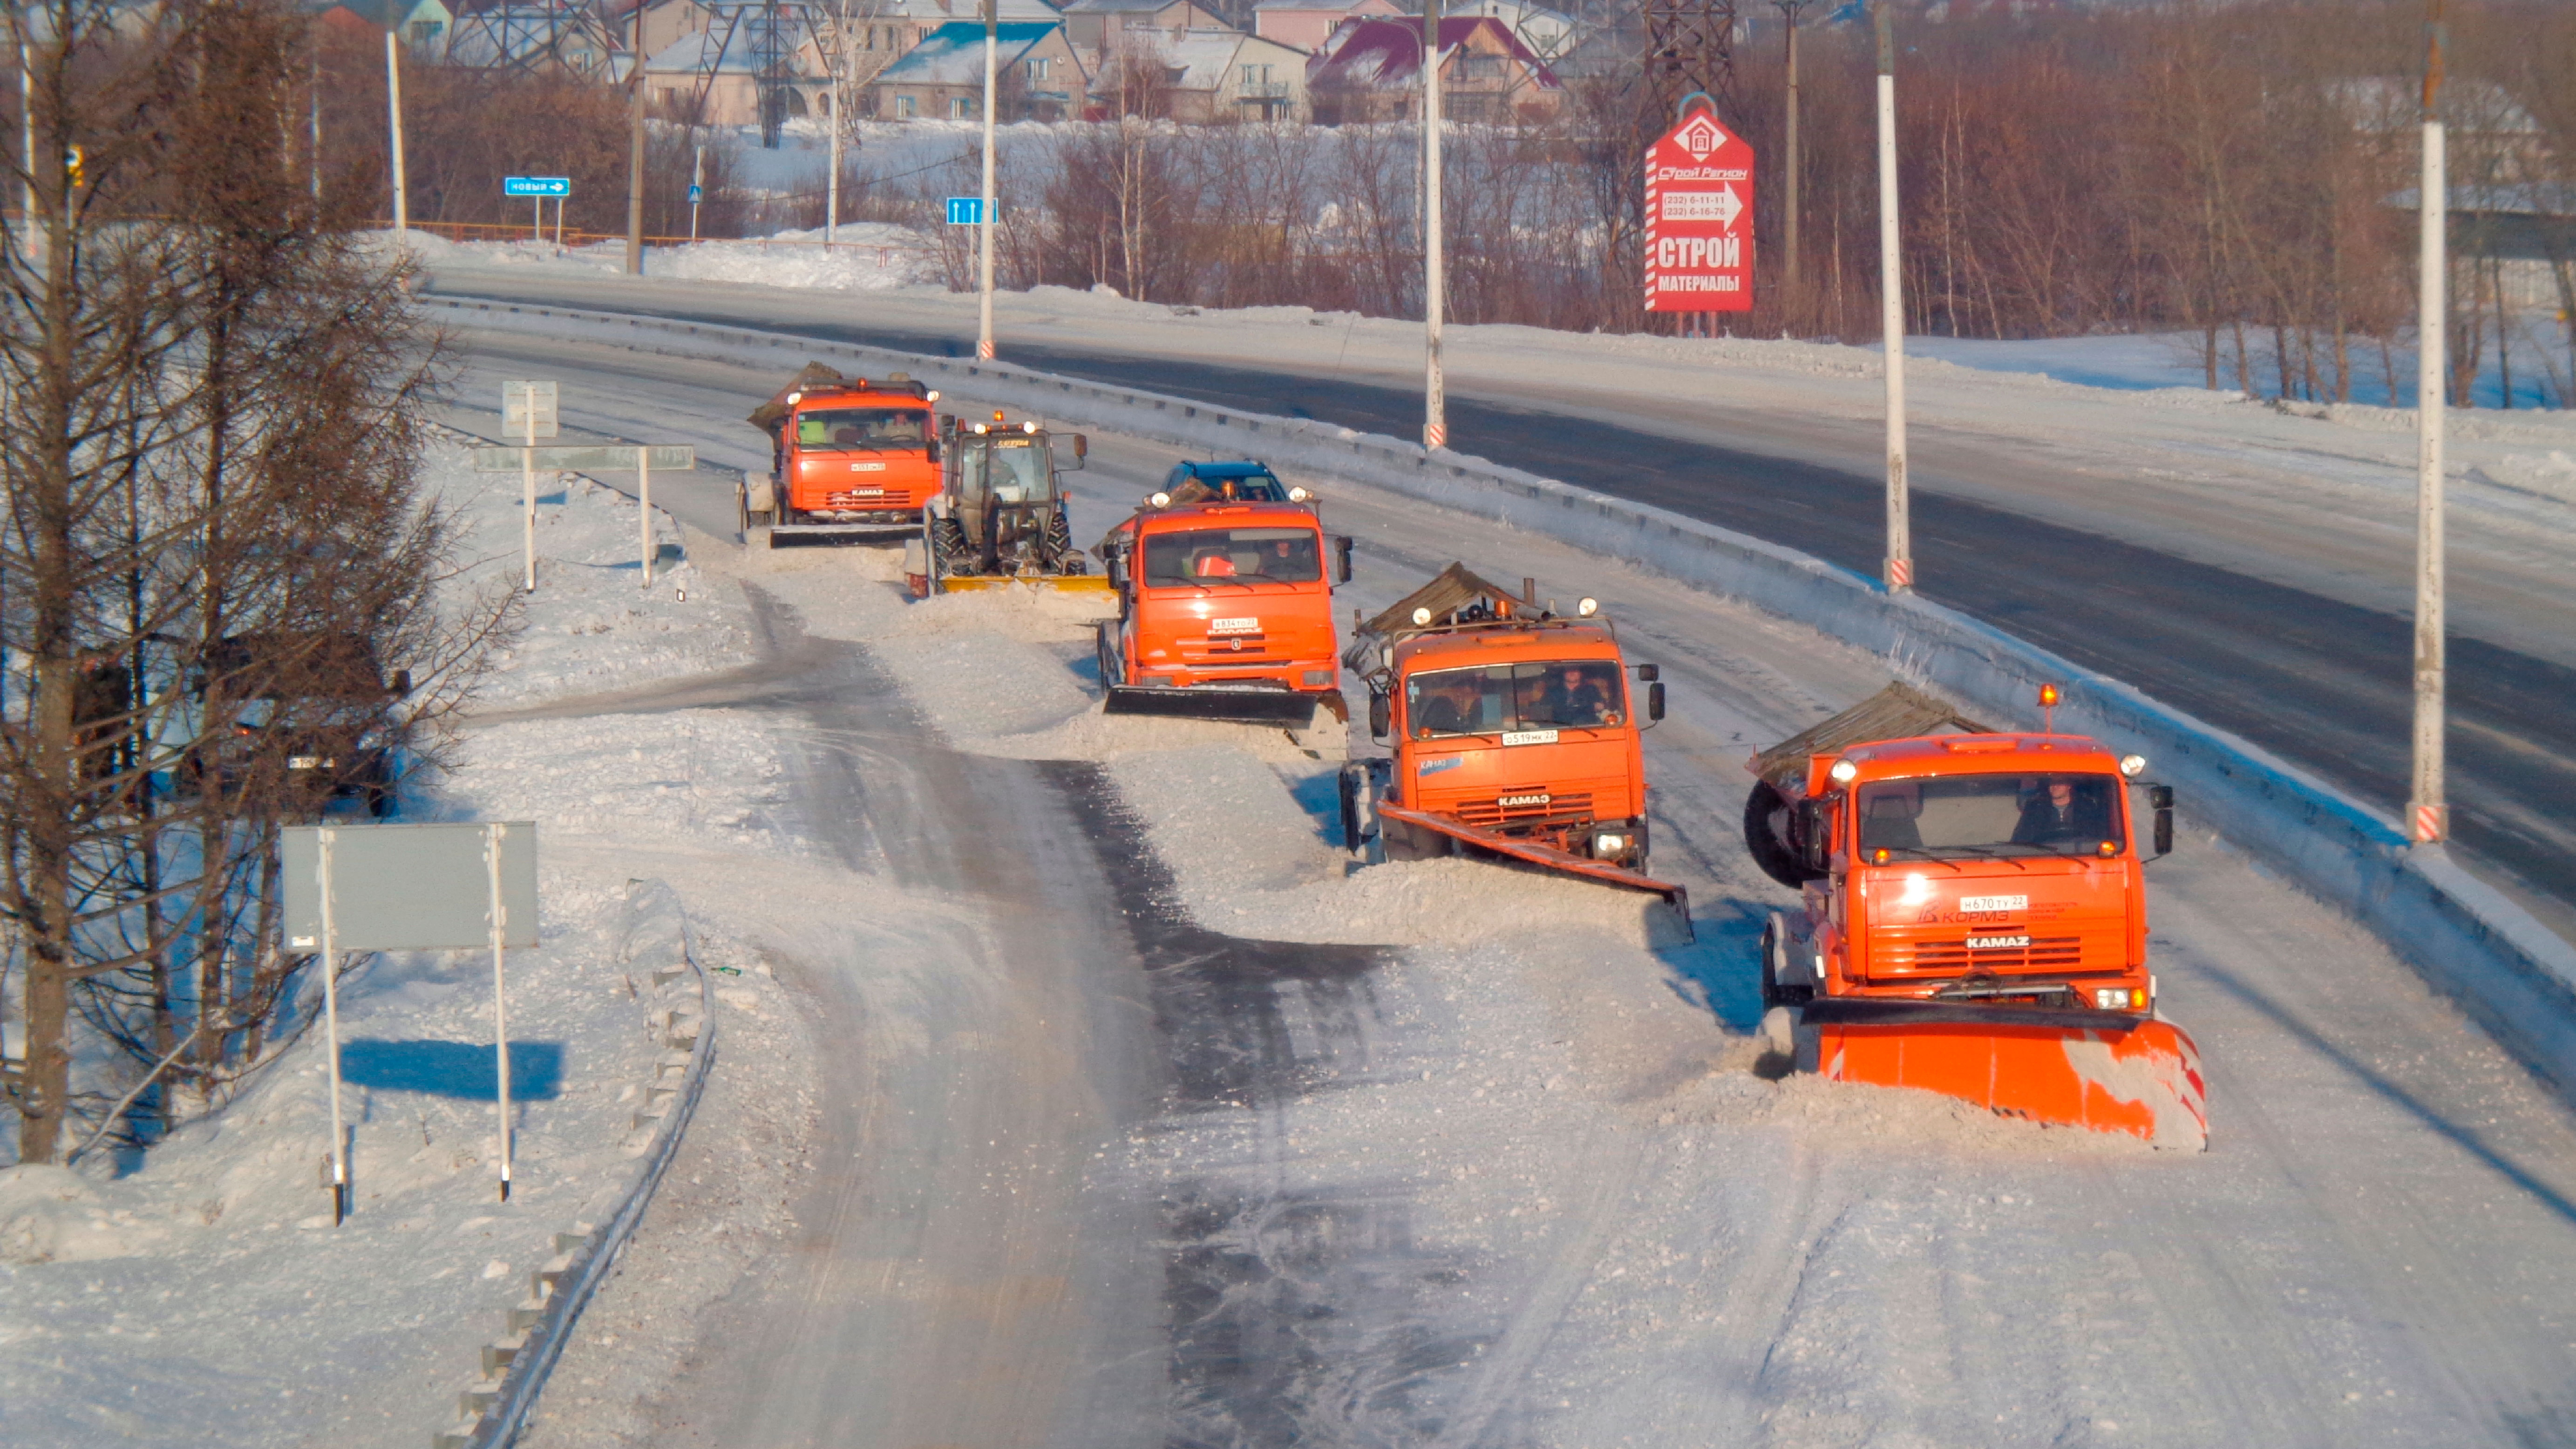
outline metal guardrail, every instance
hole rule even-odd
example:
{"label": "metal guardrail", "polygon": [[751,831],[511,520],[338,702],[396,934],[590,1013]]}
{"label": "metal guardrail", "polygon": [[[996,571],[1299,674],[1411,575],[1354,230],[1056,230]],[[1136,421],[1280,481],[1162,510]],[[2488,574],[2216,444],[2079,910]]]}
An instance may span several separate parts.
{"label": "metal guardrail", "polygon": [[1888,658],[1906,659],[1962,700],[2006,718],[2021,717],[2042,680],[2066,687],[2060,720],[2149,755],[2161,776],[2192,790],[2198,814],[2305,890],[2356,920],[2464,1008],[2525,1063],[2576,1095],[2576,949],[2507,897],[2468,874],[2442,847],[2411,848],[2404,835],[2358,800],[2238,737],[2147,697],[2133,687],[1919,596],[1890,596],[1876,581],[1797,551],[1695,519],[1473,457],[1306,419],[1271,416],[970,358],[947,358],[763,332],[755,328],[452,297],[423,297],[422,302],[564,336],[584,327],[633,350],[739,361],[834,356],[944,379],[943,390],[1228,455],[1267,454],[1539,533],[1732,597]]}
{"label": "metal guardrail", "polygon": [[[695,982],[696,1016],[664,1021],[663,1047],[676,1051],[685,1040],[688,1060],[676,1083],[650,1089],[639,1122],[657,1118],[644,1154],[644,1167],[607,1223],[593,1230],[570,1253],[541,1312],[517,1331],[522,1339],[509,1348],[505,1369],[488,1402],[469,1430],[433,1435],[435,1449],[506,1449],[523,1430],[580,1315],[610,1273],[637,1228],[679,1146],[701,1097],[716,1053],[710,982],[695,950],[694,936],[676,893],[662,880],[629,882],[625,960],[630,969],[646,972],[658,987],[686,977]],[[496,1361],[494,1349],[486,1348],[486,1364]]]}

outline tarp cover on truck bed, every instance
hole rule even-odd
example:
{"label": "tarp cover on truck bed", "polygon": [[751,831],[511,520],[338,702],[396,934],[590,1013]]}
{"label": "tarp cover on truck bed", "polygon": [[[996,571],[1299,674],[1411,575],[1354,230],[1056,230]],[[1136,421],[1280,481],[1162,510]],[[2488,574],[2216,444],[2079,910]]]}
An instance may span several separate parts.
{"label": "tarp cover on truck bed", "polygon": [[1857,744],[1945,733],[1992,733],[1992,728],[1969,719],[1944,700],[1896,681],[1879,693],[1751,757],[1747,770],[1793,799],[1804,792],[1808,761],[1817,753],[1836,754]]}

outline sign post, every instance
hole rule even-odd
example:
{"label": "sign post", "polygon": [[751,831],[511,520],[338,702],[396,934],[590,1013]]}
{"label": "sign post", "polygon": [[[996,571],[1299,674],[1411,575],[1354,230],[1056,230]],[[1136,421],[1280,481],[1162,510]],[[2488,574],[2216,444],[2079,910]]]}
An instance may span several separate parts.
{"label": "sign post", "polygon": [[331,1163],[335,1226],[345,1220],[351,1199],[345,1123],[340,1104],[340,1047],[337,1023],[336,974],[339,951],[490,949],[493,953],[500,1195],[505,1202],[510,1192],[512,1139],[503,965],[505,948],[537,946],[536,826],[513,823],[288,827],[281,832],[282,937],[288,952],[318,950],[324,974],[324,1004],[332,1140]]}
{"label": "sign post", "polygon": [[589,472],[622,470],[631,467],[638,473],[640,506],[639,543],[644,587],[651,587],[655,558],[651,520],[650,476],[655,468],[688,472],[697,466],[693,445],[650,445],[610,444],[604,445],[513,448],[478,448],[473,455],[477,472],[506,472],[524,466],[532,477],[536,469]]}
{"label": "sign post", "polygon": [[1710,97],[1697,93],[1682,100],[1680,121],[1650,148],[1646,170],[1645,291],[1648,312],[1697,313],[1750,310],[1753,304],[1755,154],[1750,144],[1718,123]]}
{"label": "sign post", "polygon": [[535,499],[536,439],[557,437],[559,431],[557,383],[550,381],[508,381],[503,386],[503,420],[505,434],[514,430],[523,436],[522,463],[524,491],[523,524],[525,589],[532,592],[536,586],[534,530],[535,526]]}
{"label": "sign post", "polygon": [[542,243],[544,239],[544,201],[549,198],[557,199],[558,224],[557,228],[559,244],[562,221],[562,200],[569,197],[570,189],[569,177],[504,177],[504,196],[530,198],[534,205],[532,240]]}

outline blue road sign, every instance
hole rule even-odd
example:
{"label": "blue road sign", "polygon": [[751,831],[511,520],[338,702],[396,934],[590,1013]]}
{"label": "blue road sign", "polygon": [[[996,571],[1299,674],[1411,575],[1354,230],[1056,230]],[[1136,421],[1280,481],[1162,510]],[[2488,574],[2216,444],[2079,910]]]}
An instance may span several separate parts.
{"label": "blue road sign", "polygon": [[984,221],[983,202],[980,197],[951,197],[946,202],[948,224],[964,226],[982,225]]}
{"label": "blue road sign", "polygon": [[702,201],[702,188],[699,184],[693,183],[688,187],[687,199],[690,204],[695,205]]}
{"label": "blue road sign", "polygon": [[511,176],[504,179],[505,195],[513,197],[568,197],[570,190],[569,177],[525,177]]}

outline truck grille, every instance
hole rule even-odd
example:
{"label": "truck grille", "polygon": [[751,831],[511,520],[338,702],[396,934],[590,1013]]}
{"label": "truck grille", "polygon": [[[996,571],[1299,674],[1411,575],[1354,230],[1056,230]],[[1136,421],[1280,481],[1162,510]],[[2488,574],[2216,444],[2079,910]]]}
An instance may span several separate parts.
{"label": "truck grille", "polygon": [[1542,792],[1534,791],[1525,794],[1517,793],[1481,800],[1464,801],[1453,807],[1455,815],[1467,825],[1489,829],[1582,822],[1592,818],[1592,796],[1588,793],[1559,793],[1548,796],[1543,804],[1532,798]]}
{"label": "truck grille", "polygon": [[2031,936],[2027,947],[1988,946],[1971,948],[1966,938],[1941,941],[1918,941],[1909,952],[1902,944],[1890,951],[1888,963],[1892,968],[1945,973],[2045,971],[2070,971],[2082,968],[2081,938],[2066,936]]}
{"label": "truck grille", "polygon": [[1196,640],[1177,640],[1184,663],[1214,667],[1291,662],[1283,656],[1273,656],[1267,649],[1266,635],[1258,634],[1213,636]]}

